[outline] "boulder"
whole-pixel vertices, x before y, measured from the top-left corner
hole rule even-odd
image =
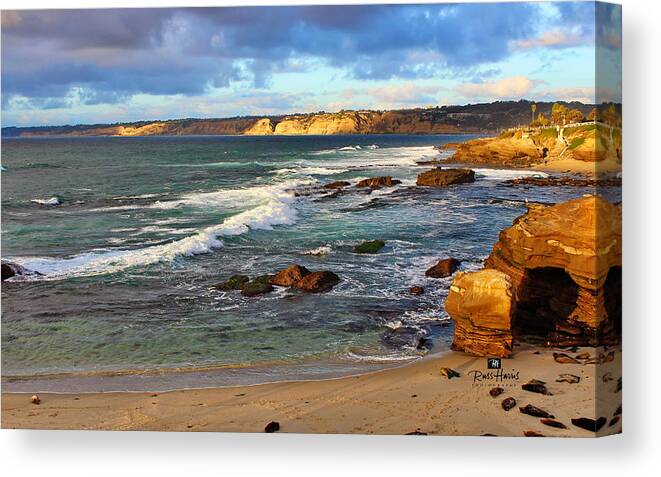
[[[383,176],[381,177],[370,178],[362,180],[357,183],[356,187],[360,187],[379,188],[383,186],[390,187],[401,183],[401,181],[394,179],[390,176]]]
[[[448,169],[436,168],[422,173],[417,176],[416,184],[419,186],[443,187],[455,184],[471,183],[475,181],[475,174],[473,170],[464,168]]]
[[[255,296],[272,292],[274,289],[270,282],[274,277],[271,275],[263,275],[257,277],[249,282],[244,284],[241,289],[241,294],[248,297],[253,297]]]
[[[320,293],[330,291],[340,280],[338,276],[334,273],[329,271],[319,271],[308,274],[294,285],[299,290],[310,293]]]
[[[299,281],[304,277],[311,273],[308,269],[302,266],[295,264],[277,273],[270,282],[273,285],[284,287],[288,287],[292,286]]]
[[[410,288],[409,293],[415,295],[420,295],[424,294],[424,288],[421,286],[415,285]]]
[[[527,213],[516,219],[511,227],[501,231],[499,239],[485,263],[485,269],[474,273],[457,273],[444,306],[456,324],[453,347],[480,356],[506,356],[510,354],[512,339],[523,340],[529,337],[544,338],[547,346],[591,346],[615,344],[619,341],[621,328],[621,208],[597,196],[588,195],[555,205],[529,204]],[[554,359],[559,362],[578,363],[576,359],[555,352]]]
[[[506,274],[496,270],[487,269],[470,273],[458,272],[452,284],[444,307],[455,323],[454,339],[452,349],[479,356],[506,357],[511,356],[512,348],[511,322],[515,305],[513,287],[510,279]]]
[[[426,269],[425,276],[432,278],[445,278],[451,276],[455,272],[459,265],[460,261],[456,259],[452,258],[447,258],[441,260],[435,265],[427,270]]]
[[[499,239],[485,263],[486,267],[502,271],[509,276],[516,291],[517,312],[514,322],[514,335],[533,335],[545,337],[549,346],[576,346],[610,344],[617,341],[621,324],[621,208],[598,196],[589,195],[552,206],[529,204],[527,213],[516,219],[511,227],[500,232]]]
[[[354,247],[354,253],[363,254],[372,254],[376,253],[380,250],[385,246],[385,242],[381,240],[374,240],[370,241],[366,241]]]
[[[340,189],[347,186],[350,186],[350,182],[344,181],[336,181],[323,185],[324,190],[325,189]]]
[[[250,280],[248,276],[239,274],[235,274],[230,277],[224,282],[219,284],[213,285],[213,289],[214,288],[225,291],[232,290],[240,290]]]

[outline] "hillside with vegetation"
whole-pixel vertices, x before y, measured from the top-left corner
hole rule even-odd
[[[189,135],[330,135],[353,134],[419,134],[474,133],[491,134],[510,128],[528,124],[531,119],[531,108],[534,103],[539,119],[552,116],[553,103],[535,103],[525,100],[473,104],[384,111],[380,110],[343,111],[332,113],[322,112],[269,116],[251,116],[205,119],[175,119],[106,124],[24,127],[6,127],[2,129],[2,137],[62,136],[151,136],[168,135],[172,136]],[[577,111],[586,116],[595,106],[573,102],[560,104],[568,110]]]

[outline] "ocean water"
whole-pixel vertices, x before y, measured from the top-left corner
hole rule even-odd
[[[427,336],[433,353],[449,349],[452,327],[442,306],[451,280],[426,279],[423,272],[440,258],[451,256],[462,260],[461,270],[479,269],[500,232],[525,210],[525,200],[553,203],[591,192],[580,188],[506,187],[504,180],[540,172],[477,168],[476,183],[439,189],[414,187],[416,175],[429,168],[415,162],[444,156],[434,146],[468,139],[472,136],[385,136],[74,138],[2,139],[2,257],[42,274],[5,281],[2,287],[2,367],[6,390],[132,390],[240,384],[337,376],[406,363],[429,351],[387,344],[382,338],[389,330],[404,326]],[[332,270],[342,279],[330,293],[308,295],[285,289],[255,298],[209,288],[238,272],[253,276],[277,271],[296,262],[312,270]],[[331,181],[390,175],[403,184],[366,193],[320,194],[317,186]],[[374,239],[386,240],[386,247],[376,255],[356,255],[351,250],[357,243]],[[414,297],[407,292],[412,285],[424,285],[425,294]]]

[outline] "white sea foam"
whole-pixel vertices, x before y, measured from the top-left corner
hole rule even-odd
[[[300,186],[312,183],[310,180],[292,180],[275,184],[235,189],[228,189],[211,192],[203,192],[190,194],[186,195],[179,199],[164,201],[157,201],[149,207],[163,209],[171,209],[181,207],[216,207],[225,208],[242,207],[258,205],[270,200],[275,196],[286,194],[290,190]]]
[[[317,167],[302,167],[298,168],[285,168],[276,170],[275,172],[280,175],[284,174],[307,175],[333,175],[348,172],[348,169],[339,168]]]
[[[477,177],[489,180],[496,180],[500,181],[525,177],[534,177],[545,178],[549,175],[541,171],[513,169],[501,169],[479,168],[473,168]]]
[[[307,255],[317,256],[321,256],[328,255],[332,253],[332,248],[329,246],[321,246],[307,251],[303,253]]]
[[[54,206],[61,205],[61,201],[58,197],[54,196],[48,199],[32,199],[31,202],[36,203],[42,205],[50,206]]]
[[[42,273],[39,279],[60,279],[76,276],[82,276],[112,273],[136,266],[144,266],[160,262],[169,262],[178,257],[202,254],[223,246],[222,237],[236,236],[246,233],[252,229],[269,230],[278,225],[290,225],[297,221],[297,212],[294,207],[295,197],[284,184],[279,186],[266,186],[243,190],[243,195],[249,197],[256,195],[262,198],[262,203],[226,219],[220,224],[205,228],[190,236],[169,243],[129,250],[92,251],[67,258],[35,257],[16,257],[11,260],[29,269]],[[239,200],[238,193],[235,199]]]

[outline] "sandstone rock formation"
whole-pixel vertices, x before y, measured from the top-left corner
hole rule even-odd
[[[300,280],[311,273],[308,269],[302,266],[295,264],[277,273],[270,282],[273,285],[284,287],[289,287],[294,285]]]
[[[460,264],[459,260],[452,258],[445,258],[447,259],[442,259],[436,264],[430,268],[425,272],[425,276],[432,278],[445,278],[451,276],[456,270]]]
[[[454,184],[470,183],[475,181],[475,174],[473,170],[469,169],[444,169],[436,168],[422,173],[417,176],[416,184],[419,186],[425,186],[442,187]]]
[[[374,189],[379,188],[383,186],[387,187],[391,187],[401,183],[401,181],[394,179],[390,176],[384,176],[378,177],[364,179],[360,181],[356,184],[356,187],[368,187]]]
[[[589,345],[594,346],[618,341],[621,327],[621,208],[600,197],[589,195],[552,206],[529,204],[527,213],[516,219],[511,227],[501,231],[499,239],[485,263],[486,270],[496,270],[505,274],[512,284],[516,304],[510,330],[516,339],[524,339],[528,336],[544,337],[548,346]],[[458,324],[466,321],[460,309],[472,306],[476,293],[463,292],[461,307],[457,302],[460,295],[451,291],[446,304],[447,311]],[[469,290],[471,286],[481,291],[482,271],[456,277],[452,287]],[[483,356],[484,348],[465,343],[472,338],[459,328],[459,333],[454,336],[458,347]]]
[[[321,293],[329,291],[340,281],[339,277],[334,273],[329,271],[319,271],[308,274],[294,285],[299,290],[310,293]]]
[[[485,269],[480,271],[471,273],[459,272],[454,280],[445,304],[446,310],[455,322],[454,340],[452,345],[453,349],[480,356],[510,357],[512,347],[511,321],[515,307],[513,285],[511,280],[505,273],[492,269]]]

